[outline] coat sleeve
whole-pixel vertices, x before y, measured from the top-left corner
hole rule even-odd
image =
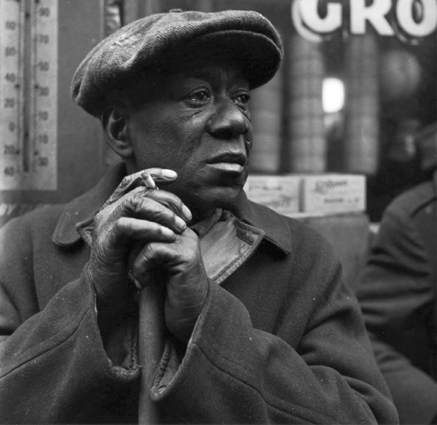
[[[307,282],[314,289],[308,305],[310,318],[296,348],[280,337],[253,327],[247,309],[236,297],[217,284],[210,282],[207,304],[197,324],[180,367],[175,374],[171,355],[165,356],[151,394],[167,423],[182,422],[217,423],[317,423],[325,424],[397,423],[397,414],[374,359],[356,299],[341,281],[339,264],[334,259],[330,250],[319,250],[322,257],[311,272],[318,284]],[[290,326],[299,321],[299,311],[288,311],[282,322]]]
[[[432,324],[433,290],[432,273],[425,249],[418,234],[413,226],[406,209],[394,202],[386,211],[381,222],[380,229],[368,262],[359,279],[357,293],[371,338],[378,364],[390,389],[402,423],[419,424],[429,423],[437,414],[437,383],[429,375],[430,343]]]
[[[133,401],[136,406],[137,395],[132,396],[133,383],[138,381],[138,369],[134,357],[127,367],[115,366],[108,357],[102,342],[96,320],[95,297],[91,284],[84,273],[80,278],[65,285],[48,303],[42,310],[38,311],[38,294],[33,281],[32,240],[30,229],[24,220],[20,219],[9,223],[1,229],[0,238],[0,423],[34,423],[87,422],[98,423],[121,422],[127,419],[120,416]]]

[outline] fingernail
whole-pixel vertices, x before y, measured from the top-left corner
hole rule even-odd
[[[135,278],[134,279],[134,283],[136,287],[138,290],[142,290],[142,286],[140,282]]]
[[[170,240],[174,240],[175,238],[175,233],[170,229],[168,227],[162,226],[162,233],[165,238]],[[182,221],[184,220],[179,219]]]
[[[177,174],[175,171],[168,169],[161,169],[161,175],[163,178],[170,179],[174,180],[173,179],[177,178]]]
[[[138,290],[141,290],[142,288],[142,286],[140,282],[135,277],[131,271],[129,271],[128,274],[129,279],[133,282]]]
[[[181,218],[177,216],[176,215],[175,223],[178,229],[182,232],[186,229],[187,226],[185,221]]]
[[[186,222],[190,222],[192,219],[192,214],[188,207],[185,205],[183,205],[182,209],[182,213],[186,221]]]

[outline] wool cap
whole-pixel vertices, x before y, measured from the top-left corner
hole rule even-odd
[[[251,89],[261,86],[271,79],[279,67],[283,54],[282,44],[279,35],[269,20],[257,12],[249,11],[225,11],[210,13],[191,11],[173,10],[167,13],[151,15],[128,24],[106,38],[93,48],[79,66],[73,77],[71,88],[72,99],[90,114],[98,117],[108,104],[107,94],[113,89],[122,89],[123,85],[158,66],[163,57],[172,58],[171,53],[191,46],[198,52],[202,45],[208,49],[218,49],[220,53],[238,63]],[[186,60],[190,60],[189,53]]]

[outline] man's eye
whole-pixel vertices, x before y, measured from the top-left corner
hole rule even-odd
[[[234,96],[232,100],[236,104],[244,107],[248,106],[250,100],[250,96],[249,93],[243,92],[245,93],[239,93]]]
[[[206,90],[200,90],[202,91],[197,91],[189,94],[188,97],[188,101],[194,105],[197,106],[201,106],[206,104],[210,99],[210,93]]]

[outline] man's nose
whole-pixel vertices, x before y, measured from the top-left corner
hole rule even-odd
[[[238,138],[239,136],[247,134],[250,130],[250,121],[248,116],[243,113],[238,106],[231,101],[227,100],[220,103],[215,112],[210,118],[207,125],[209,133],[216,138],[229,140]]]

